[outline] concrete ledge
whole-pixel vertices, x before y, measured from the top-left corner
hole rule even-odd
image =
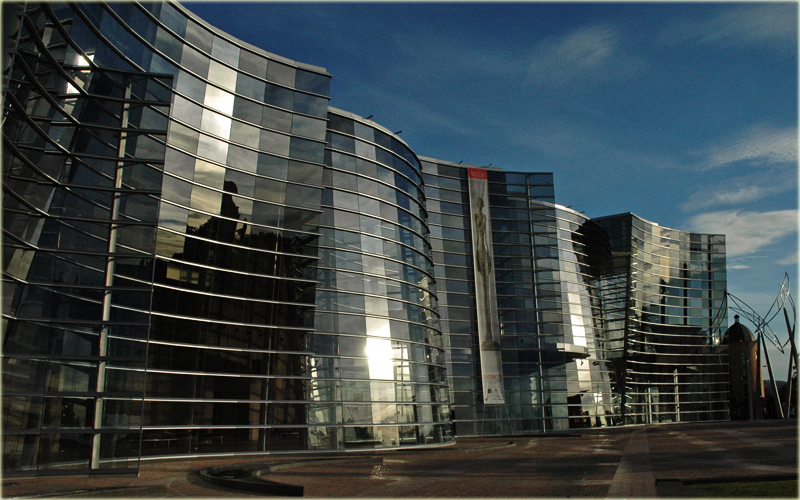
[[[233,466],[220,466],[199,471],[200,478],[214,485],[230,488],[245,490],[267,495],[286,496],[304,496],[304,487],[302,486],[280,483],[253,476],[254,471],[248,470],[250,468],[244,468]]]

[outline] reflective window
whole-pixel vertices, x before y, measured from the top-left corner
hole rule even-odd
[[[260,129],[244,123],[236,121],[234,121],[230,130],[231,138],[230,136],[231,141],[246,145],[255,148],[259,146]]]
[[[162,5],[159,17],[161,22],[180,36],[183,37],[186,31],[187,18],[171,5],[165,3]]]
[[[292,134],[300,135],[317,139],[322,140],[325,138],[325,132],[327,123],[325,121],[299,115],[295,115],[292,120],[292,125],[291,130]]]
[[[256,172],[257,168],[258,153],[254,151],[233,145],[230,145],[229,148],[227,160],[227,164],[242,170],[250,172]]]
[[[182,55],[181,62],[182,66],[196,73],[201,77],[205,78],[208,76],[209,62],[209,58],[194,49],[188,45],[184,45]]]
[[[279,179],[287,179],[288,166],[289,162],[288,159],[260,153],[258,157],[257,168],[257,174],[273,177]]]
[[[193,21],[188,20],[185,33],[185,39],[189,42],[195,45],[205,52],[207,53],[211,53],[213,36],[212,34]]]
[[[290,156],[304,160],[322,163],[324,159],[324,144],[302,139],[295,137],[291,137],[290,142]]]
[[[271,152],[277,154],[287,156],[289,155],[290,145],[290,137],[285,135],[280,134],[266,130],[260,130],[260,136],[259,149]]]
[[[267,79],[274,82],[291,87],[293,87],[295,83],[295,69],[284,64],[271,60],[269,62],[267,74]]]
[[[175,63],[180,63],[182,52],[182,43],[171,34],[162,28],[158,26],[157,31],[155,47],[166,56],[172,59]]]
[[[203,108],[196,104],[176,94],[174,98],[174,102],[172,108],[172,116],[177,119],[185,122],[195,127],[200,128]]]
[[[228,143],[212,137],[200,133],[200,136],[197,147],[197,155],[222,163],[226,162],[228,149]]]
[[[243,95],[259,100],[263,99],[265,90],[265,82],[256,79],[244,74],[239,74],[236,86],[236,92]]]
[[[175,174],[187,179],[191,180],[193,176],[195,162],[194,158],[190,156],[171,148],[167,148],[165,158],[165,171]]]
[[[290,110],[293,108],[294,98],[294,92],[289,89],[267,83],[265,86],[264,102],[286,109]]]
[[[256,177],[231,169],[227,169],[225,176],[225,191],[234,192],[244,196],[254,197]]]
[[[204,102],[206,90],[206,84],[202,81],[186,72],[180,70],[177,82],[176,90],[199,102]]]
[[[266,79],[268,61],[264,58],[246,50],[241,50],[238,67],[241,70]]]
[[[219,213],[223,193],[211,190],[198,185],[193,185],[190,206],[190,207],[207,212],[215,213]]]
[[[204,109],[202,116],[201,130],[216,135],[225,139],[228,139],[231,132],[231,118],[222,115],[214,112],[208,109]]]
[[[285,203],[286,199],[286,184],[268,179],[262,178],[256,178],[255,183],[255,198],[266,201],[278,203]]]
[[[258,104],[243,98],[235,95],[233,116],[257,125],[260,125],[262,121],[262,110],[264,107]]]
[[[294,110],[303,113],[320,117],[324,117],[327,115],[328,107],[328,103],[327,99],[297,92],[294,96]]]
[[[171,176],[164,176],[163,181],[162,190],[164,199],[176,202],[186,206],[189,204],[191,192],[191,184]],[[164,220],[163,209],[162,209],[161,219]],[[183,222],[185,226],[185,216]],[[168,228],[173,226],[164,226]]]
[[[173,121],[170,125],[170,131],[168,137],[168,143],[189,152],[194,153],[197,151],[198,143],[198,132]]]
[[[237,77],[238,73],[234,70],[216,61],[211,60],[209,66],[209,80],[222,86],[232,91],[234,91],[237,87]],[[228,112],[229,115],[232,112]]]
[[[215,57],[234,67],[238,67],[240,49],[231,43],[215,35],[213,39],[213,42],[211,54]]]
[[[180,208],[168,203],[162,202],[160,207],[159,220],[159,226],[177,231],[181,233],[185,233],[188,214],[188,209]],[[185,197],[185,204],[188,205],[191,191],[191,185],[187,183],[183,182],[187,188],[188,192]],[[165,182],[169,179],[180,182],[173,178],[165,176]],[[180,198],[184,197],[182,192]]]
[[[328,95],[330,86],[330,77],[325,76],[297,69],[295,79],[295,88],[315,93],[317,94]]]
[[[261,120],[261,126],[284,132],[290,132],[292,125],[292,115],[290,113],[269,107],[263,107],[263,114]]]
[[[205,101],[204,101],[206,105],[219,111],[225,114],[231,115],[233,110],[234,95],[218,88],[208,85],[206,90]]]
[[[225,175],[225,168],[202,160],[198,159],[195,166],[194,181],[202,184],[206,186],[222,189]]]

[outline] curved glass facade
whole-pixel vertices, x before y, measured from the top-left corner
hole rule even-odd
[[[328,106],[330,76],[323,68],[295,62],[248,45],[211,26],[175,3],[4,3],[5,33],[3,132],[3,474],[91,471],[136,472],[140,459],[157,457],[440,446],[459,436],[544,432],[578,427],[728,418],[727,358],[718,352],[726,280],[724,236],[695,234],[662,228],[628,213],[594,220],[555,203],[553,175],[467,166],[418,156],[402,139],[374,122]],[[480,313],[492,317],[478,324],[472,228],[491,228],[490,245],[478,244],[482,295],[495,283]],[[483,391],[482,358],[488,347],[499,364]],[[481,328],[497,320],[497,342],[479,342]]]
[[[595,220],[609,232],[613,255],[613,269],[607,276],[605,308],[608,318],[606,345],[603,356],[609,361],[609,372],[615,396],[615,414],[625,424],[729,419],[729,383],[727,354],[720,349],[720,340],[727,327],[727,316],[718,312],[724,308],[726,282],[725,236],[691,233],[662,227],[629,213]]]
[[[438,287],[452,403],[452,418],[457,436],[538,432],[570,428],[585,413],[605,415],[608,401],[593,396],[603,392],[594,386],[603,383],[603,374],[597,359],[595,340],[603,329],[599,290],[601,273],[611,256],[605,231],[580,213],[551,203],[554,198],[552,173],[508,173],[495,169],[487,172],[498,311],[505,405],[485,405],[482,398],[474,283],[470,213],[466,166],[429,158],[422,158]]]
[[[378,125],[342,111],[331,109],[329,116],[329,149],[326,153],[327,167],[324,176],[315,333],[310,346],[315,355],[311,364],[313,409],[309,413],[313,448],[336,449],[387,447],[445,442],[451,439],[446,379],[433,272],[419,161],[403,142]]]

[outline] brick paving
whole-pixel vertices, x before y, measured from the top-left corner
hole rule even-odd
[[[296,462],[293,466],[263,473],[264,479],[303,486],[307,497],[603,497],[635,498],[658,496],[657,481],[720,478],[734,479],[791,474],[797,476],[797,421],[764,421],[760,422],[691,423],[597,429],[576,429],[566,436],[518,436],[461,439],[453,446],[431,450],[411,450],[329,455],[300,455],[244,456],[229,458],[143,461],[139,475],[3,478],[2,497],[25,498],[52,496],[87,497],[247,497],[264,495],[210,484],[199,478],[198,471],[209,467],[239,465],[258,468]],[[310,458],[349,458],[369,456],[375,460],[348,460],[309,462]]]

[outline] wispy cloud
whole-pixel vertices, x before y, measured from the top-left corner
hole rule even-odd
[[[698,167],[702,169],[711,169],[729,166],[741,162],[748,162],[766,166],[784,163],[796,163],[798,155],[798,142],[797,127],[778,128],[761,124],[751,127],[739,135],[695,153],[702,158]]]
[[[688,199],[680,206],[683,211],[688,213],[722,207],[742,209],[753,203],[796,189],[796,171],[787,172],[774,172],[760,176],[748,175],[728,180],[714,179],[710,182],[698,183],[688,195]]]
[[[735,257],[754,253],[765,247],[776,243],[787,235],[797,232],[798,228],[798,209],[763,212],[741,211],[732,210],[703,213],[690,218],[689,223],[691,230],[703,233],[718,234],[726,234],[726,249],[728,257]]]
[[[645,65],[642,59],[626,53],[619,30],[609,25],[600,25],[581,28],[562,36],[546,39],[538,43],[530,55],[528,69],[530,82],[551,86],[572,83],[580,80],[596,82],[617,81],[628,79],[637,73]]]
[[[703,46],[738,47],[749,47],[764,48],[786,55],[790,55],[796,52],[797,26],[797,5],[792,2],[757,5],[742,5],[732,6],[717,15],[704,19],[693,19],[669,25],[656,39],[664,45],[673,46],[687,44]]]

